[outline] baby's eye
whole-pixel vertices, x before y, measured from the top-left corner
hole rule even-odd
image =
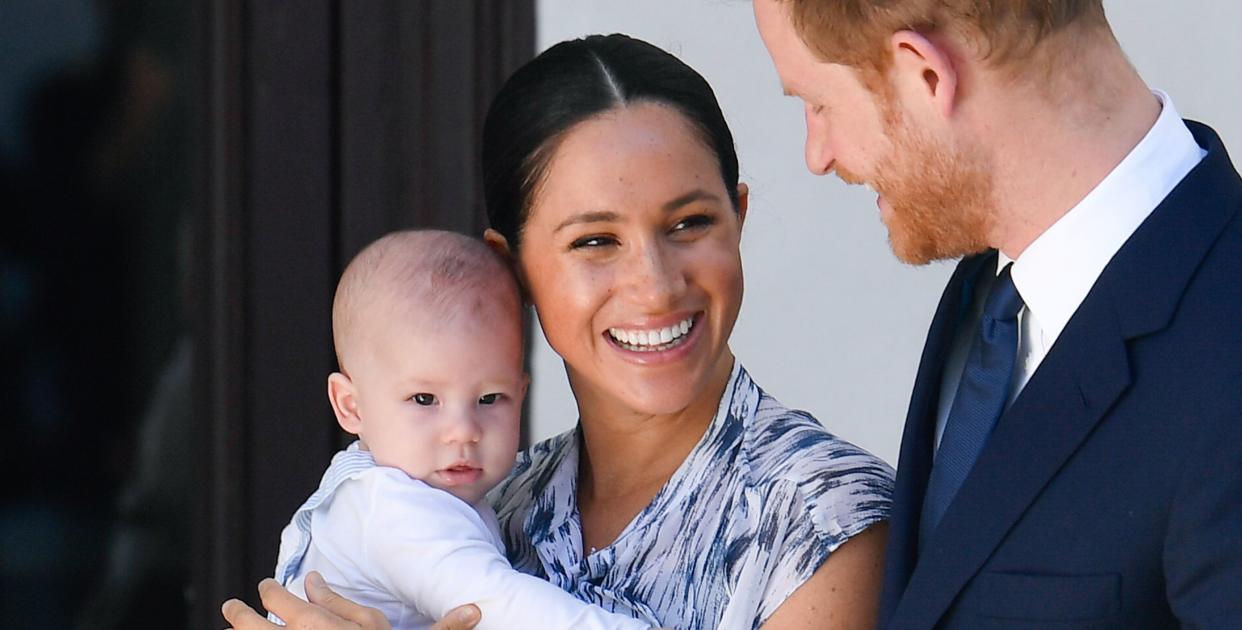
[[[484,395],[479,398],[478,403],[481,405],[492,405],[500,401],[503,396],[501,393],[490,393]]]
[[[416,393],[410,398],[417,404],[423,406],[430,406],[435,404],[436,400],[435,395],[428,393]]]

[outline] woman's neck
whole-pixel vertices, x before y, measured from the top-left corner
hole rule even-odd
[[[578,481],[578,501],[584,532],[584,548],[601,547],[609,545],[631,520],[646,507],[681,465],[711,424],[730,376],[732,363],[724,360],[700,393],[687,407],[671,414],[653,414],[636,411],[615,400],[581,391],[584,387],[575,387],[580,410],[583,443],[580,453]]]

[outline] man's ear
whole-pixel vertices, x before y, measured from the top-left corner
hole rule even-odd
[[[737,186],[737,212],[740,226],[744,224],[746,218],[748,207],[749,189],[747,184],[739,182]]]
[[[953,117],[957,104],[957,94],[960,76],[952,55],[946,47],[915,31],[902,29],[890,36],[890,51],[893,57],[893,66],[890,70],[898,97],[904,101],[904,109],[909,111],[918,107],[918,103],[929,106],[932,111],[947,119]]]
[[[328,396],[335,415],[341,428],[352,435],[360,435],[362,428],[362,420],[358,412],[356,390],[349,377],[339,372],[334,372],[328,378]]]

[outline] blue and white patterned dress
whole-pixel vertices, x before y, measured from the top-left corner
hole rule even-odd
[[[759,627],[793,591],[811,576],[834,549],[854,535],[888,516],[894,471],[881,460],[827,432],[811,415],[786,408],[755,385],[737,362],[716,415],[704,435],[666,485],[609,546],[583,557],[581,529],[575,493],[580,441],[574,430],[540,443],[519,457],[514,474],[491,493],[510,560],[515,568],[546,579],[582,600],[665,627],[746,629]]]

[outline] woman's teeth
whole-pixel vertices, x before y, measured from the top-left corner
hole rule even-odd
[[[694,325],[693,316],[671,326],[657,329],[643,330],[625,330],[617,328],[611,328],[607,331],[611,337],[626,349],[636,351],[661,351],[674,347],[684,341],[688,332]]]

